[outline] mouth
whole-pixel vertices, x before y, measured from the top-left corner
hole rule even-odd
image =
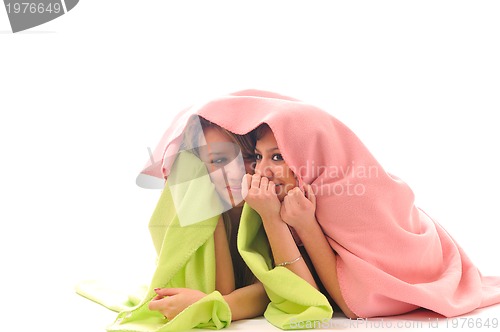
[[[285,193],[285,189],[286,187],[282,184],[275,184],[275,191],[277,195],[281,195]]]
[[[240,186],[234,185],[236,186],[226,186],[227,193],[229,197],[230,202],[233,207],[237,206],[242,200],[241,195],[242,197],[242,187]]]

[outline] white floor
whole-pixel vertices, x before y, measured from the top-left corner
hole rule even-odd
[[[474,331],[478,329],[486,331],[498,331],[500,327],[500,304],[486,308],[479,309],[469,314],[459,317],[447,319],[428,311],[421,310],[399,316],[362,320],[350,320],[339,314],[335,314],[331,320],[319,323],[313,328],[322,330],[365,331],[383,330],[388,331],[420,331],[465,330]],[[112,322],[116,316],[115,313],[82,297],[70,295],[68,299],[75,314],[68,323],[73,332],[105,331],[105,327]],[[253,319],[234,322],[224,331],[279,331],[281,330],[269,324],[263,316]]]
[[[340,312],[335,312],[332,319],[320,322],[313,326],[303,325],[295,325],[297,329],[333,330],[352,331],[371,331],[383,329],[389,331],[411,331],[472,330],[496,331],[500,330],[500,304],[483,308],[461,316],[452,318],[445,318],[435,313],[422,309],[402,315],[378,318],[352,320],[348,319]],[[54,331],[63,331],[70,326],[72,332],[105,331],[106,326],[110,325],[116,318],[116,313],[75,293],[72,286],[58,293],[59,297],[54,297],[45,303],[46,307],[59,308],[60,315],[56,325],[51,325]],[[233,322],[223,331],[277,331],[281,330],[271,325],[263,316],[252,319]],[[127,285],[137,286],[141,277],[132,278],[130,273],[128,282],[127,277],[110,279],[104,278],[99,281],[108,284],[110,289],[114,290],[118,296],[116,300],[125,299],[128,290],[134,290]],[[53,317],[49,315],[49,310],[44,310],[42,315],[36,315],[38,322],[45,322],[49,325]]]

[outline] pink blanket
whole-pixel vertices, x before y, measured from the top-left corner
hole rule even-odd
[[[352,131],[331,115],[316,107],[291,98],[265,91],[249,90],[225,96],[185,110],[179,114],[165,134],[148,164],[142,173],[162,179],[169,174],[172,158],[179,148],[180,136],[190,115],[197,114],[237,134],[246,134],[263,122],[271,127],[285,161],[298,176],[299,183],[311,184],[317,196],[317,207],[316,216],[332,248],[338,254],[337,269],[341,291],[350,309],[360,317],[384,316],[405,313],[420,307],[426,308],[448,317],[460,315],[481,307],[500,303],[500,277],[483,277],[453,238],[433,219],[414,205],[414,194],[407,184],[400,179],[386,172],[364,145]]]

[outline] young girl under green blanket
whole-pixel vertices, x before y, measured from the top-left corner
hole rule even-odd
[[[242,179],[245,173],[253,173],[254,153],[255,143],[251,135],[236,135],[200,117],[194,117],[186,128],[181,149],[190,151],[200,158],[206,166],[215,189],[225,208],[226,212],[222,213],[214,233],[216,268],[216,288],[223,296],[230,308],[233,321],[261,316],[264,312],[269,301],[263,286],[254,276],[241,257],[237,250],[236,237],[244,201],[242,195]],[[155,290],[158,295],[149,303],[149,309],[159,311],[168,319],[172,319],[185,308],[203,298],[206,294],[198,290],[185,288],[164,288]],[[244,166],[236,162],[240,149],[244,162]]]

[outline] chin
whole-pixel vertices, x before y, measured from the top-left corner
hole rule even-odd
[[[234,207],[243,206],[244,202],[245,202],[243,198],[239,197],[240,198],[234,198],[233,205]]]

